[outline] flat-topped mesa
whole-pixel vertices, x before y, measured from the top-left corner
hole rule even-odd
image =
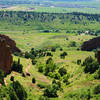
[[[11,67],[13,60],[12,54],[9,46],[7,43],[4,39],[0,39],[0,69],[4,71],[6,74],[10,72],[11,71]]]
[[[11,39],[7,36],[5,35],[1,35],[0,33],[0,38],[5,40],[7,44],[7,46],[8,44],[12,53],[17,52],[21,52],[21,50],[20,49],[16,47],[16,45],[15,41]]]
[[[83,43],[82,47],[81,45],[81,50],[88,51],[92,51],[94,49],[100,48],[100,36],[95,38],[94,38],[87,41]]]

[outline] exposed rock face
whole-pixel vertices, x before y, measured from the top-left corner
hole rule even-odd
[[[8,46],[9,44],[10,50],[13,52],[11,53],[17,52],[21,52],[21,50],[20,49],[16,47],[16,45],[15,41],[14,41],[7,36],[3,35],[0,34],[0,38],[5,40],[7,44]]]
[[[2,69],[6,74],[10,72],[11,70],[11,65],[13,61],[13,59],[11,53],[10,48],[7,43],[4,39],[0,39],[0,69]]]
[[[81,50],[88,51],[92,51],[94,49],[100,48],[100,37],[96,37],[96,38],[91,39],[83,43],[82,47],[81,45]]]

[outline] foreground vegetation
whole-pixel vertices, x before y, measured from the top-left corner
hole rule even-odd
[[[13,72],[3,79],[6,80],[9,85],[5,87],[8,88],[8,92],[10,87],[9,86],[13,82],[11,77],[13,76],[14,78],[14,82],[19,81],[20,84],[24,86],[26,93],[27,91],[27,99],[36,100],[43,100],[51,98],[51,100],[55,100],[76,99],[81,99],[79,100],[88,99],[99,100],[100,96],[100,88],[99,90],[100,83],[99,78],[100,78],[99,74],[99,70],[96,66],[97,69],[92,72],[93,73],[87,72],[93,67],[89,67],[90,69],[85,69],[87,68],[87,64],[91,66],[92,66],[90,62],[87,61],[93,61],[92,65],[93,64],[98,65],[96,61],[95,54],[92,50],[92,52],[81,51],[80,48],[81,44],[85,41],[94,37],[96,36],[88,35],[78,35],[59,33],[34,33],[29,32],[28,34],[23,34],[23,32],[16,32],[17,34],[6,32],[4,33],[9,36],[16,41],[16,42],[18,46],[25,54],[24,56],[19,54],[15,54],[14,57],[14,61],[16,61],[16,65],[17,65],[21,64],[23,66],[21,70],[22,71],[17,70],[11,71]],[[29,64],[30,64],[30,68],[28,71],[29,75],[26,74],[26,70]],[[3,90],[5,94],[5,88],[2,87],[2,92]],[[92,56],[89,58],[93,60],[87,60],[89,56]],[[9,93],[7,98],[11,97]],[[20,58],[20,61],[17,59]],[[0,93],[1,97],[4,97],[1,95]],[[11,66],[14,67],[15,65]],[[36,40],[40,39],[39,40],[39,41]]]

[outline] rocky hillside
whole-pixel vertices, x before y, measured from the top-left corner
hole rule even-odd
[[[16,45],[15,41],[11,39],[7,36],[5,35],[1,35],[0,33],[0,39],[2,39],[6,41],[7,45],[9,45],[10,49],[12,53],[17,52],[21,52],[21,50],[20,49],[16,47]]]
[[[13,59],[10,49],[10,48],[7,44],[7,43],[4,39],[0,39],[0,69],[2,69],[5,73],[9,73],[11,70],[11,66]]]
[[[81,50],[86,51],[92,51],[94,49],[100,48],[100,36],[95,38],[94,38],[87,41],[83,43],[82,47],[81,45]]]
[[[4,71],[5,73],[9,73],[11,71],[11,67],[13,60],[12,53],[19,52],[21,52],[19,48],[16,47],[16,45],[15,41],[9,38],[8,36],[4,35],[0,35],[0,69]]]

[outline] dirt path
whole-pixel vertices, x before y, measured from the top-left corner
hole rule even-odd
[[[41,81],[42,82],[49,83],[50,82],[47,78],[46,76],[40,75],[40,77],[39,75],[37,79]]]
[[[7,80],[5,77],[4,82],[6,86],[8,85]]]
[[[30,72],[29,71],[31,67],[31,60],[29,60],[31,59],[27,60],[28,65],[27,66],[25,69],[25,74],[28,76],[30,76]]]
[[[0,83],[0,89],[2,85]]]
[[[28,64],[28,65],[25,70],[26,73],[29,73],[29,70],[31,66],[31,64]]]
[[[12,73],[8,75],[10,76],[4,78],[4,82],[7,87],[8,83],[7,80],[10,79],[11,76],[13,76],[13,77],[17,75],[15,72],[10,72]]]

